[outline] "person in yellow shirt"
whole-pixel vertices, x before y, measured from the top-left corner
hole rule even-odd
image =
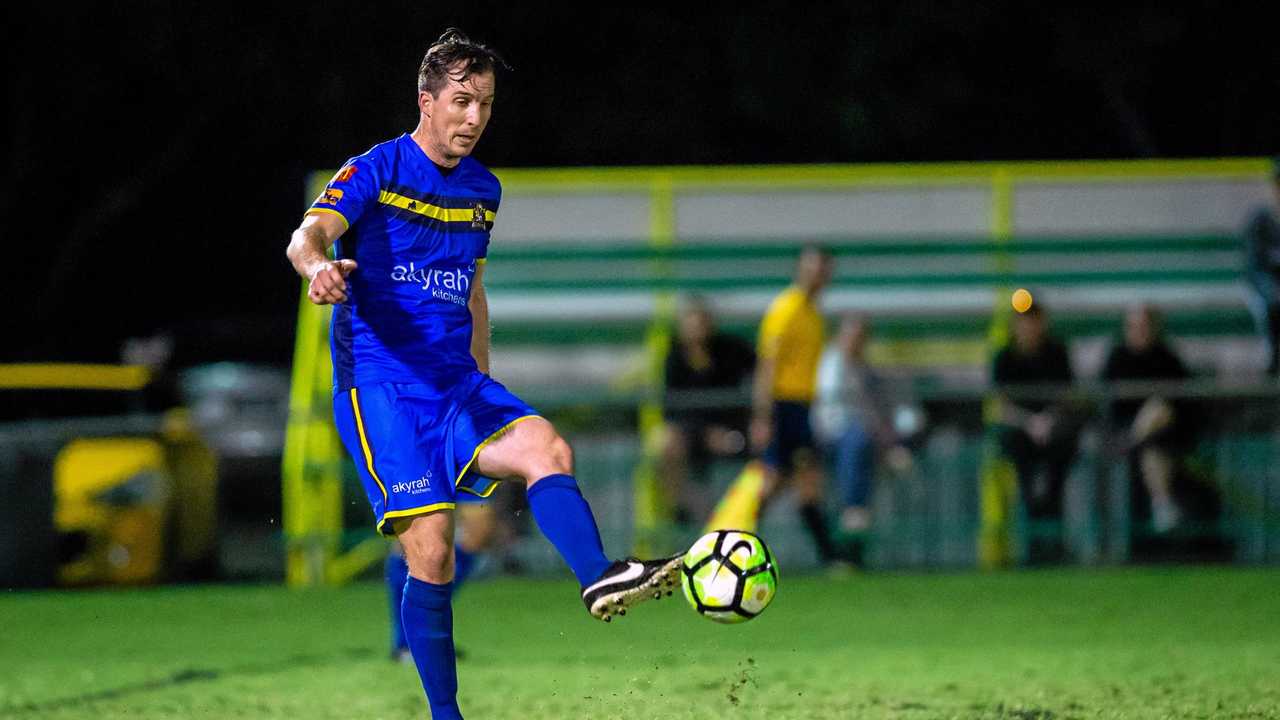
[[[794,485],[798,498],[802,520],[812,536],[821,559],[825,564],[839,559],[828,529],[822,507],[823,474],[810,422],[810,407],[816,395],[817,368],[825,343],[824,322],[818,307],[819,296],[830,281],[834,270],[834,259],[827,249],[812,244],[801,250],[793,283],[772,301],[762,321],[758,341],[758,357],[753,387],[753,410],[750,430],[753,447],[761,456],[764,471],[762,503],[766,503],[786,482]]]

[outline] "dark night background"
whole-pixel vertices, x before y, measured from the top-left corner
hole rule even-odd
[[[9,301],[0,360],[116,360],[121,339],[166,330],[178,336],[179,362],[224,358],[287,362],[298,286],[282,250],[301,213],[304,176],[414,127],[414,76],[425,47],[447,26],[456,25],[505,52],[516,71],[500,79],[495,116],[475,156],[490,166],[907,161],[1233,156],[1271,154],[1280,147],[1280,77],[1275,28],[1262,14],[1221,3],[1084,10],[1018,3],[939,3],[916,1],[841,6],[719,5],[703,17],[683,6],[566,11],[539,4],[315,3],[242,7],[232,3],[45,4],[38,9],[5,9],[6,116],[0,200]]]

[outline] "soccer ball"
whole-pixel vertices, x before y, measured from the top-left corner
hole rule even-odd
[[[704,617],[720,623],[732,624],[744,622],[757,616],[768,606],[776,593],[778,578],[777,566],[770,551],[761,538],[749,532],[736,530],[719,530],[705,535],[695,542],[682,559],[681,574],[684,595],[694,610]]]

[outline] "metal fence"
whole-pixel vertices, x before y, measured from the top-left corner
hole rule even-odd
[[[1025,562],[1028,538],[1037,533],[1062,533],[1067,561],[1090,565],[1165,560],[1280,563],[1280,386],[1270,382],[1228,383],[1200,380],[1182,383],[1143,383],[1079,385],[1068,388],[1022,388],[1012,394],[1019,399],[1054,399],[1069,403],[1079,423],[1078,448],[1065,485],[1062,521],[1038,527],[1029,522],[1015,495],[1010,508],[1011,563]],[[979,541],[984,526],[982,500],[985,465],[997,455],[983,411],[991,390],[978,387],[915,392],[915,400],[931,420],[912,450],[916,461],[909,472],[878,471],[873,498],[873,525],[865,563],[872,568],[964,568],[977,566]],[[1154,532],[1135,503],[1145,501],[1134,491],[1126,449],[1126,429],[1118,425],[1110,409],[1116,401],[1154,396],[1186,405],[1197,426],[1193,442],[1180,457],[1178,482],[1195,484],[1183,502],[1192,503],[1182,527],[1170,534]],[[631,472],[642,451],[634,434],[571,432],[582,483],[596,508],[610,549],[623,550],[631,544]],[[760,528],[786,566],[813,567],[817,559],[786,495],[766,512]],[[714,462],[704,492],[719,496],[744,462],[739,459]],[[679,402],[700,407],[744,406],[743,397],[722,394],[686,395]],[[673,548],[697,535],[699,528],[668,525],[665,536]],[[555,558],[535,537],[537,565],[554,566]],[[636,400],[615,398],[612,402],[623,408]]]

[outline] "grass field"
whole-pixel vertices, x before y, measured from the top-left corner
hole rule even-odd
[[[588,619],[570,583],[512,580],[473,583],[455,602],[459,641],[468,655],[459,666],[462,708],[472,718],[977,718],[1280,718],[1280,570],[1238,569],[1137,569],[952,575],[866,576],[839,579],[785,577],[775,604],[762,618],[742,626],[718,626],[696,617],[678,597],[644,607],[611,626]],[[275,718],[390,720],[427,716],[414,670],[384,658],[384,596],[376,584],[293,593],[278,587],[204,587],[105,592],[0,594],[0,718],[64,719]]]

